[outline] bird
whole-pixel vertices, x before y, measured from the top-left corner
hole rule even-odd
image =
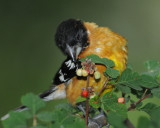
[[[39,95],[39,97],[45,101],[50,101],[50,100],[66,98],[68,99],[68,101],[74,105],[76,102],[77,97],[81,95],[81,89],[86,87],[86,80],[84,79],[79,79],[76,75],[76,73],[77,69],[81,68],[81,63],[80,59],[92,54],[98,55],[98,56],[102,58],[106,58],[110,59],[114,61],[115,65],[113,68],[119,70],[120,74],[122,73],[122,72],[126,67],[128,57],[128,53],[127,42],[125,38],[120,35],[116,33],[111,31],[108,27],[100,27],[96,24],[92,22],[87,22],[77,19],[67,19],[69,20],[62,21],[57,28],[55,35],[55,41],[58,48],[60,48],[63,53],[67,56],[63,63],[62,63],[53,80],[53,82],[50,88]],[[96,93],[97,92],[102,88],[102,87],[106,79],[107,78],[103,75],[103,71],[104,73],[106,67],[102,65],[96,65],[96,66],[98,70],[102,75],[100,80],[99,81],[95,81],[95,80],[92,76],[90,77],[89,86],[93,86]],[[22,111],[28,108],[25,106],[21,106],[14,110],[17,111]],[[104,93],[112,90],[113,86],[108,86],[104,91]],[[8,114],[1,118],[1,120],[4,120],[10,116]]]

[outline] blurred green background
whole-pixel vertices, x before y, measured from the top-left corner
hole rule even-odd
[[[60,66],[65,57],[55,45],[54,36],[57,27],[61,21],[71,18],[75,18],[96,23],[101,26],[108,26],[113,31],[118,33],[123,36],[128,40],[129,58],[128,63],[132,64],[135,70],[140,71],[138,72],[144,71],[143,62],[150,59],[160,60],[159,54],[160,44],[160,0],[136,0],[132,1],[126,0],[58,0],[0,0],[0,117],[12,109],[20,105],[20,97],[28,92],[33,92],[37,94],[49,88],[51,84],[54,75]],[[137,122],[137,118],[133,118],[133,121]]]

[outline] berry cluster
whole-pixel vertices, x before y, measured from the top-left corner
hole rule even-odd
[[[93,73],[96,80],[100,79],[101,75],[99,71],[97,71],[97,67],[96,67],[95,63],[92,62],[91,59],[86,59],[85,61],[81,63],[82,67],[82,68],[77,70],[76,72],[77,76],[81,76],[86,77],[89,75],[93,75]]]

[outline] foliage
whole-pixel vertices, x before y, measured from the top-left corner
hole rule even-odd
[[[109,85],[114,85],[115,88],[110,92],[105,93],[102,97],[100,94],[95,92],[90,96],[88,101],[90,108],[89,113],[89,117],[94,119],[101,108],[106,114],[106,119],[109,124],[115,128],[126,128],[130,126],[126,122],[128,119],[128,112],[136,110],[137,111],[142,111],[147,113],[150,117],[148,118],[143,116],[139,118],[138,128],[156,128],[160,127],[160,106],[153,103],[145,103],[142,101],[149,97],[151,98],[155,97],[160,98],[160,65],[158,61],[152,60],[145,62],[146,72],[140,73],[133,71],[131,64],[124,70],[120,76],[118,70],[114,69],[114,62],[106,58],[101,58],[96,55],[90,55],[80,61],[84,61],[87,58],[96,64],[101,64],[106,66],[106,69],[104,73],[107,79],[106,84],[103,85],[104,89]],[[19,112],[9,112],[10,116],[7,120],[3,121],[4,128],[29,128],[27,127],[34,128],[56,128],[54,127],[61,128],[81,128],[85,127],[84,118],[84,114],[78,109],[68,104],[62,104],[58,105],[56,109],[52,112],[44,111],[38,111],[45,106],[46,103],[37,96],[31,93],[29,93],[21,98],[22,104],[28,107],[29,109],[25,111]],[[76,99],[77,104],[81,104],[84,108],[86,107],[87,97],[80,96]],[[125,103],[118,103],[117,100],[121,92],[125,99]],[[139,100],[135,101],[134,102],[133,98],[134,94]],[[29,121],[34,123],[28,123]]]

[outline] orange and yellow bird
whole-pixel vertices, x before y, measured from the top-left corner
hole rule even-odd
[[[126,67],[127,60],[128,56],[127,43],[126,39],[119,35],[119,34],[112,32],[109,28],[105,27],[100,27],[94,23],[87,22],[83,22],[80,20],[72,19],[68,19],[70,20],[63,21],[58,27],[55,36],[55,40],[57,45],[67,57],[67,58],[62,64],[60,68],[56,74],[54,78],[53,83],[50,89],[39,95],[43,100],[47,101],[55,99],[68,98],[69,101],[74,104],[77,98],[77,97],[81,95],[81,89],[86,87],[86,80],[82,79],[78,79],[76,75],[76,70],[81,67],[81,63],[80,63],[79,59],[84,58],[88,55],[93,54],[97,55],[102,58],[107,58],[113,60],[115,64],[114,68],[118,70],[119,70],[120,74]],[[95,92],[99,92],[107,78],[103,75],[104,70],[105,72],[105,67],[102,65],[96,65],[96,66],[101,74],[101,78],[99,81],[95,81],[94,77],[90,77],[89,86],[93,86],[95,91]],[[15,110],[17,111],[21,111],[27,107],[23,106],[22,106]],[[113,88],[109,86],[103,91],[105,92],[109,91]],[[7,115],[1,119],[5,119],[9,116]]]

